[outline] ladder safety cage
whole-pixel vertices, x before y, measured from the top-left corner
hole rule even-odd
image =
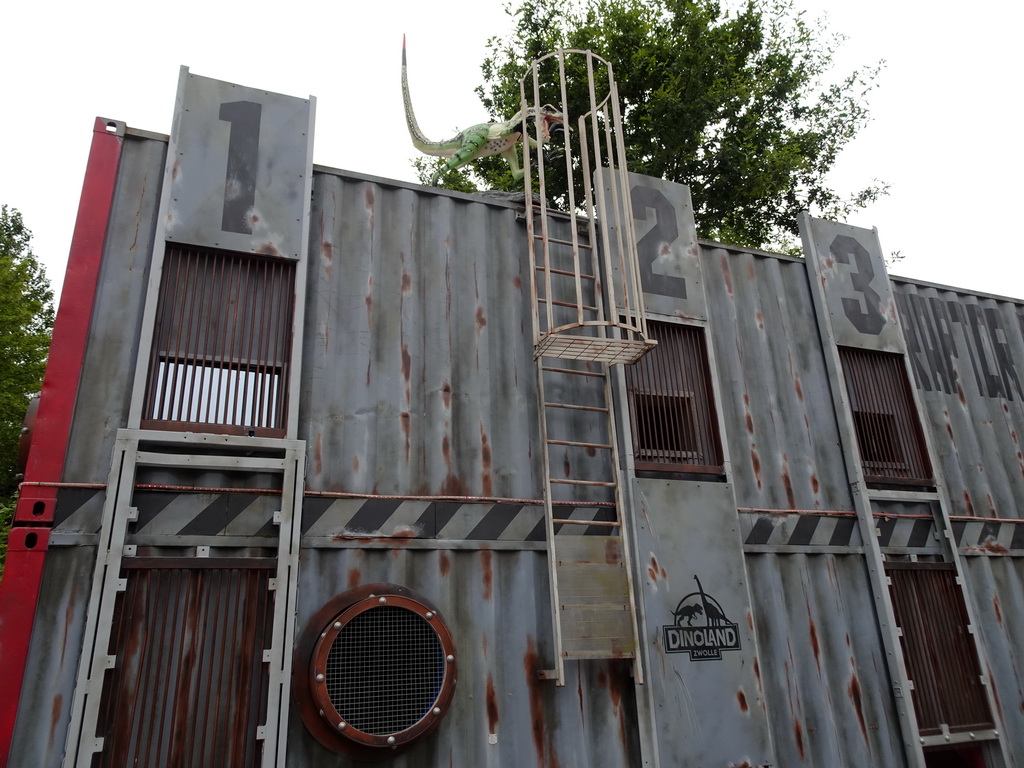
[[[565,685],[564,662],[598,659],[630,659],[636,683],[644,683],[628,527],[623,520],[624,501],[609,365],[635,363],[655,346],[647,331],[616,85],[609,63],[589,51],[563,50],[535,60],[520,83],[521,114],[528,125],[531,113],[535,118],[522,137],[527,236],[542,450],[545,520],[556,666],[541,675]],[[544,123],[554,113],[545,106],[553,106],[564,123],[560,158],[547,167],[544,146],[552,141]],[[599,510],[597,519],[573,520],[562,511],[579,507]],[[549,206],[548,193],[565,181],[561,210]],[[596,81],[604,86],[600,100]],[[570,99],[569,80],[576,86]],[[535,179],[540,196],[533,196]]]
[[[533,306],[535,356],[630,364],[639,359],[656,344],[648,335],[639,267],[617,88],[610,63],[588,50],[559,50],[534,61],[520,82],[520,114],[527,115],[532,108],[538,116],[544,104],[541,82],[543,73],[557,74],[557,93],[544,89],[544,96],[554,95],[566,129],[561,135],[561,168],[546,165],[543,119],[536,119],[523,135],[523,164],[530,275]],[[577,65],[573,71],[586,77],[586,110],[574,117],[567,81],[567,60],[579,61],[582,56],[584,69]],[[556,172],[565,172],[564,211],[551,207],[548,198],[549,177]],[[594,79],[600,79],[607,90],[599,96]],[[540,196],[532,195],[535,176]],[[566,223],[553,233],[556,219]],[[575,131],[569,128],[575,118]]]

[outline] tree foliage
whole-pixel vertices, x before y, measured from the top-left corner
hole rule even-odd
[[[714,0],[520,0],[519,5],[505,7],[514,25],[508,36],[491,38],[482,70],[485,83],[476,90],[492,119],[503,119],[520,109],[519,81],[532,61],[557,49],[588,49],[611,62],[621,99],[628,164],[632,171],[690,185],[700,236],[748,247],[785,247],[793,243],[799,211],[841,220],[886,192],[886,186],[876,182],[848,196],[831,189],[827,177],[840,152],[869,120],[867,94],[875,87],[882,64],[860,68],[833,83],[828,81],[834,54],[844,37],[829,32],[823,21],[810,21],[787,0],[749,0],[733,8]],[[517,189],[505,164],[498,158],[484,158],[472,172],[481,183],[500,189]],[[569,107],[585,103],[585,76],[570,60],[567,72]],[[466,186],[470,173],[447,174],[448,183]]]
[[[20,437],[24,417],[31,396],[39,391],[44,373],[54,317],[53,295],[43,269],[30,248],[31,232],[25,227],[20,212],[3,204],[0,208],[0,518],[7,518],[0,521],[0,555],[6,550],[6,533],[19,480],[16,475]]]

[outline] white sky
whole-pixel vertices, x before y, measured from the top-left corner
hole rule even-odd
[[[33,234],[33,245],[58,293],[63,278],[95,116],[123,120],[131,127],[169,133],[180,64],[196,74],[296,96],[317,96],[314,163],[414,182],[410,160],[416,155],[405,128],[400,93],[400,49],[403,32],[408,34],[411,90],[420,125],[431,139],[445,139],[457,129],[487,118],[475,95],[487,38],[510,29],[500,0],[394,0],[328,4],[298,0],[283,4],[257,0],[225,6],[220,0],[183,0],[161,6],[18,2],[5,9],[5,41],[0,50],[4,95],[0,134],[0,201],[20,210]],[[852,217],[850,224],[878,228],[884,251],[904,254],[894,274],[1008,296],[1024,297],[1024,272],[1008,226],[1022,219],[1024,159],[1021,143],[1021,36],[1024,14],[1021,4],[1000,0],[982,7],[960,3],[865,0],[855,3],[796,0],[812,17],[828,11],[831,29],[847,34],[834,80],[854,66],[884,58],[889,63],[871,99],[873,122],[841,156],[833,180],[840,192],[853,192],[877,177],[892,184],[891,196]]]

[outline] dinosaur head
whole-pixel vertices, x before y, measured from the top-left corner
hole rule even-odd
[[[543,143],[551,140],[552,136],[564,133],[564,116],[559,110],[549,104],[542,107],[528,107],[525,113],[525,118],[522,117],[523,113],[518,113],[512,118],[511,123],[519,123],[520,132],[528,132],[531,137],[535,135],[534,124],[540,124],[540,138]]]

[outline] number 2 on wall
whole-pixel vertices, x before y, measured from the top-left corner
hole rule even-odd
[[[220,120],[231,123],[225,179],[222,231],[246,234],[252,234],[251,210],[255,207],[255,198],[259,157],[259,142],[262,104],[248,101],[238,101],[221,104],[219,115]]]

